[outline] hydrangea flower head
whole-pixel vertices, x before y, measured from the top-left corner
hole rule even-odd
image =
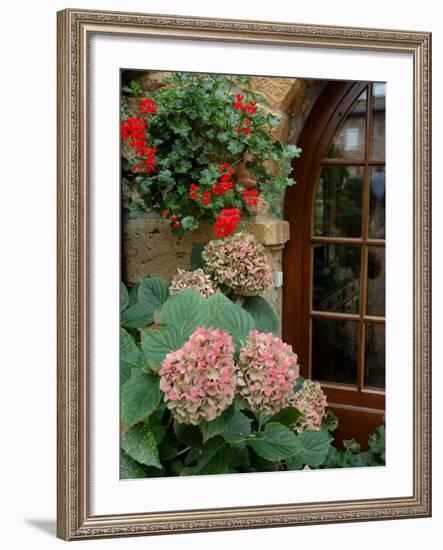
[[[238,383],[239,392],[249,408],[254,412],[261,412],[267,414],[274,414],[290,404],[294,398],[294,383],[299,375],[298,357],[293,351],[291,346],[287,345],[279,338],[270,333],[262,333],[257,330],[252,330],[249,335],[247,343],[241,350],[238,365]]]
[[[193,288],[197,289],[203,297],[208,298],[216,292],[216,288],[210,278],[201,268],[193,271],[186,271],[178,268],[178,272],[173,279],[169,289],[171,294],[173,294],[182,290]]]
[[[322,390],[321,385],[317,382],[307,379],[304,382],[300,390],[295,394],[294,405],[302,414],[298,419],[294,427],[295,431],[299,433],[307,429],[314,430],[320,430],[327,403],[327,399]]]
[[[257,295],[272,287],[272,272],[265,249],[256,239],[254,235],[240,232],[224,239],[210,241],[205,247],[202,256],[206,264],[206,269],[215,281],[229,287],[237,294],[247,296]]]
[[[233,402],[236,386],[236,370],[233,360],[234,348],[231,337],[224,330],[199,327],[194,332],[180,349],[169,353],[164,360],[160,372],[160,387],[164,394],[164,399],[173,416],[181,423],[197,425],[201,422],[214,420]]]

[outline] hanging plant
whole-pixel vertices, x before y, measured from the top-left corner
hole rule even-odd
[[[129,159],[125,167],[125,178],[139,198],[129,204],[129,214],[134,218],[151,209],[169,221],[172,230],[179,233],[197,228],[202,220],[213,224],[215,235],[228,236],[238,227],[242,213],[262,202],[269,203],[276,215],[281,214],[277,199],[286,187],[295,183],[291,176],[291,161],[300,154],[300,149],[291,144],[285,144],[271,136],[271,130],[281,122],[279,118],[264,111],[259,104],[261,97],[252,91],[250,77],[230,77],[208,74],[176,73],[164,80],[165,86],[150,93],[148,97],[128,97],[140,95],[140,86],[136,81],[123,90],[129,95],[123,96],[121,134],[123,146],[130,150]],[[270,172],[268,160],[279,169]]]

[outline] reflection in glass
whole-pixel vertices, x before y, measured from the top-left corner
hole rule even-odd
[[[349,321],[322,319],[314,318],[312,321],[312,368],[313,378],[324,381],[331,381],[340,383],[357,384],[357,367],[359,323],[354,321]]]
[[[338,236],[343,237],[361,237],[361,231],[363,168],[356,166],[330,166],[323,167],[316,193],[314,216],[314,235]]]
[[[370,193],[369,226],[369,237],[382,239],[385,238],[385,167],[383,166],[377,166],[370,169]]]
[[[371,159],[376,160],[385,160],[385,97],[386,87],[385,83],[373,83],[373,118],[372,125],[371,148]]]
[[[350,245],[322,244],[315,244],[314,250],[313,310],[353,313],[358,313],[359,309],[361,247]]]
[[[328,158],[364,159],[365,150],[366,109],[367,92],[365,90],[356,101],[339,128],[328,154]]]
[[[367,314],[385,316],[385,247],[373,246],[375,247],[368,247],[368,268],[367,291]]]
[[[385,326],[380,324],[375,324],[367,323],[366,328],[365,364],[364,383],[365,387],[371,387],[381,389],[385,389]]]

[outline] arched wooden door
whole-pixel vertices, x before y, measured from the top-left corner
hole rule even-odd
[[[337,439],[355,438],[364,445],[373,429],[383,422],[385,403],[384,361],[385,299],[384,265],[385,257],[384,210],[385,190],[384,167],[384,84],[361,82],[330,82],[314,106],[304,128],[299,143],[303,153],[294,163],[296,185],[288,189],[285,200],[285,217],[290,223],[291,237],[284,254],[283,336],[299,355],[303,375],[320,381],[328,399],[329,405],[340,419]]]

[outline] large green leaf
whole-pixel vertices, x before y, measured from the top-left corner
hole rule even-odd
[[[153,278],[145,278],[140,281],[138,291],[138,300],[140,304],[151,305],[154,312],[160,308],[165,303],[169,296],[169,290],[170,282],[159,278],[151,277]]]
[[[297,437],[291,430],[279,423],[271,422],[266,425],[264,431],[257,434],[253,437],[247,438],[247,444],[259,455],[267,461],[273,462],[288,458],[297,453]]]
[[[176,329],[180,342],[180,347],[198,327],[206,325],[209,315],[209,309],[208,300],[204,298],[196,289],[187,289],[172,295],[164,304],[161,310],[161,321],[166,324],[172,326]]]
[[[126,286],[121,281],[120,286],[120,310],[121,312],[125,310],[129,305],[129,294]]]
[[[159,368],[163,360],[170,351],[178,349],[183,344],[182,337],[174,325],[165,325],[158,328],[151,327],[144,330],[141,336],[141,345],[144,356],[152,368]]]
[[[138,424],[123,434],[121,438],[121,447],[130,457],[139,463],[149,466],[153,466],[160,469],[162,466],[160,462],[156,441],[154,435],[145,424]]]
[[[146,361],[141,351],[135,342],[134,339],[125,329],[121,328],[120,334],[121,334],[120,360],[121,368],[121,383],[125,383],[130,378],[132,369],[135,368],[139,368],[146,371]]]
[[[250,297],[246,297],[243,303],[243,308],[253,317],[256,329],[265,333],[272,333],[279,336],[280,328],[280,322],[274,310],[266,300],[260,296],[252,296]]]
[[[254,329],[254,321],[247,311],[240,306],[232,302],[221,293],[216,293],[205,301],[209,304],[210,312],[208,322],[209,327],[222,329],[232,336],[237,350],[244,345],[249,335],[250,331]]]
[[[121,421],[127,428],[149,416],[157,407],[162,397],[162,392],[159,386],[159,377],[153,374],[147,374],[139,370],[133,369],[131,376],[123,385],[121,391]]]
[[[221,437],[228,441],[234,441],[246,438],[250,435],[251,429],[252,419],[248,418],[246,415],[239,411],[235,411],[235,412],[231,420],[225,430],[220,433]]]
[[[125,309],[121,314],[121,318],[122,326],[128,328],[141,328],[145,327],[153,322],[154,318],[155,309],[149,304],[135,304]]]
[[[187,475],[204,474],[219,474],[224,473],[228,470],[231,458],[231,448],[222,437],[217,436],[210,439],[204,446],[195,466],[189,467],[182,473]]]
[[[202,422],[199,427],[203,435],[204,442],[213,437],[221,433],[226,430],[230,423],[234,415],[234,405],[231,405],[217,418],[209,422]]]
[[[145,478],[146,476],[145,471],[141,465],[132,459],[129,455],[123,451],[121,452],[120,469],[120,479],[126,479]]]
[[[272,422],[277,422],[286,426],[290,427],[295,423],[302,413],[297,409],[292,406],[290,406],[281,410],[269,420]]]
[[[330,444],[333,438],[326,433],[320,431],[306,430],[296,437],[296,448],[294,456],[299,458],[302,463],[314,467],[320,466],[325,460],[328,454]]]

